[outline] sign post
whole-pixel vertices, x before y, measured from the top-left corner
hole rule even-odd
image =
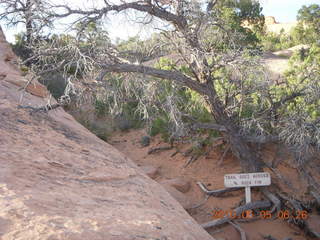
[[[228,174],[224,176],[224,183],[225,187],[229,188],[240,187],[245,187],[245,190],[246,204],[251,202],[251,187],[256,186],[267,186],[271,184],[271,178],[269,173],[267,172],[257,172],[259,173],[254,173],[234,174]]]

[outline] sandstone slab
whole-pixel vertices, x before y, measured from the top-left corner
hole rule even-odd
[[[177,200],[185,210],[190,209],[192,206],[192,204],[185,194],[182,193],[175,188],[169,185],[165,184],[163,186],[171,196]]]
[[[159,168],[158,168],[151,166],[142,166],[141,168],[144,173],[152,179],[155,179],[159,174]]]
[[[13,57],[0,29],[0,190],[0,240],[75,240],[85,239],[96,240],[127,240],[142,239],[153,240],[157,239],[178,240],[209,240],[213,238],[197,224],[187,213],[177,201],[158,184],[147,176],[127,157],[89,132],[61,108],[53,110],[48,113],[38,113],[30,115],[27,109],[18,109],[18,104],[36,107],[45,105],[47,101],[45,94],[33,94],[27,91],[22,99],[18,86],[27,81],[21,76]],[[20,84],[13,84],[15,80]]]
[[[183,193],[185,193],[189,191],[191,187],[190,181],[184,178],[180,177],[178,178],[170,179],[166,180],[162,180],[160,183],[162,184],[169,185],[173,187],[179,191]]]

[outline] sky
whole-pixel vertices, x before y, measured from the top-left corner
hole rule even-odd
[[[261,4],[263,8],[263,14],[266,16],[274,16],[277,22],[285,23],[286,22],[292,22],[296,20],[296,16],[298,11],[302,5],[308,5],[314,3],[320,4],[320,0],[260,0]],[[107,23],[109,34],[112,40],[114,40],[118,38],[122,39],[126,39],[129,37],[137,35],[141,36],[142,38],[146,38],[150,34],[150,30],[135,24],[131,23],[125,19],[113,16],[112,15]],[[22,27],[11,28],[9,29],[3,26],[3,23],[0,22],[4,30],[6,37],[9,42],[13,42],[15,34],[21,31]],[[68,0],[68,3],[71,3],[75,6],[80,6],[88,0]],[[55,0],[58,1],[66,1],[64,0]],[[99,1],[93,1],[96,3]]]

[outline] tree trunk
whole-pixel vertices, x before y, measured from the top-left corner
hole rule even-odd
[[[234,121],[232,117],[228,116],[224,109],[223,105],[218,96],[215,90],[213,85],[208,84],[207,87],[208,90],[206,95],[209,97],[206,100],[206,101],[210,108],[212,114],[217,123],[224,126],[226,130],[224,134],[228,140],[230,144],[233,154],[237,157],[240,162],[241,167],[244,172],[258,172],[262,170],[260,157],[258,155],[248,144],[244,137],[240,133],[240,129]]]
[[[32,0],[27,0],[26,5],[25,13],[26,29],[26,40],[28,45],[31,44],[32,40],[33,29],[32,18]]]

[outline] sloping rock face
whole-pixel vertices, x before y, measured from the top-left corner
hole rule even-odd
[[[22,77],[14,63],[16,59],[5,40],[0,29],[0,185],[0,240],[87,240],[137,240],[141,239],[154,240],[207,240],[212,239],[163,188],[144,174],[125,156],[89,132],[62,109],[55,109],[46,114],[41,112],[30,114],[30,108],[18,108],[18,105],[38,107],[46,104],[47,90],[38,83],[31,83],[24,93],[20,89],[25,86],[26,80]]]

